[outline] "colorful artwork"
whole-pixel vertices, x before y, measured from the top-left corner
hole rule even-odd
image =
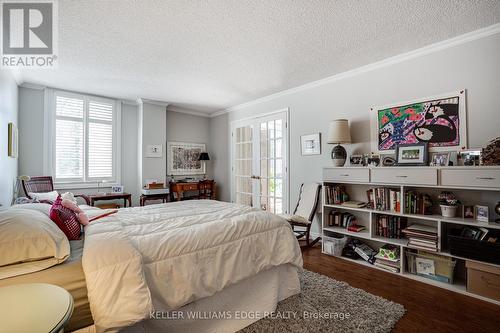
[[[378,151],[385,151],[395,149],[397,144],[411,144],[423,142],[428,142],[429,148],[461,146],[461,142],[465,142],[465,138],[462,138],[465,119],[465,114],[460,110],[463,103],[462,98],[465,98],[462,91],[455,96],[387,108],[377,110]]]

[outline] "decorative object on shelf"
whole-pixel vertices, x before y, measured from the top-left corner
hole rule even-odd
[[[316,134],[303,135],[300,137],[301,143],[301,155],[304,156],[313,155],[317,155],[321,154],[321,134],[319,133],[314,133]]]
[[[124,186],[120,185],[115,185],[111,187],[111,193],[121,194],[124,193]]]
[[[351,138],[348,120],[344,119],[338,119],[330,122],[329,129],[329,133],[327,143],[330,144],[336,144],[331,153],[331,157],[335,166],[339,167],[344,166],[345,162],[347,158],[347,153],[344,147],[339,144],[351,143]]]
[[[488,222],[489,222],[489,211],[488,206],[476,205],[475,208],[475,218],[477,221]]]
[[[204,170],[204,174],[203,179],[206,179],[206,164],[210,159],[209,154],[206,152],[202,152],[199,156],[198,160],[202,162],[204,166],[203,168]]]
[[[350,165],[353,166],[362,166],[364,165],[363,160],[363,155],[361,155],[359,154],[355,155],[354,154],[350,156]]]
[[[405,102],[375,108],[371,108],[371,139],[374,152],[392,152],[398,144],[411,144],[419,142],[428,142],[431,151],[442,151],[454,147],[462,147],[467,145],[466,120],[466,98],[465,89],[456,92]]]
[[[495,213],[500,216],[500,201],[496,204],[495,209]],[[500,223],[500,218],[497,218],[495,221],[495,222]]]
[[[450,157],[450,152],[435,152],[437,153],[432,153],[431,158],[430,166],[447,166],[449,165]]]
[[[444,191],[438,196],[441,209],[442,216],[447,217],[455,217],[458,207],[461,203],[460,202],[452,192]]]
[[[462,205],[463,209],[462,216],[463,218],[472,219],[474,218],[474,205]]]
[[[8,156],[13,158],[17,158],[18,156],[18,130],[15,124],[13,123],[9,123],[8,126]]]
[[[200,161],[199,158],[201,153],[206,151],[206,147],[205,144],[196,143],[174,142],[167,142],[168,151],[167,156],[167,174],[174,175],[188,175],[205,174],[205,164]]]
[[[380,155],[372,153],[371,154],[368,160],[368,165],[376,167],[380,165]]]
[[[482,149],[482,164],[488,166],[500,165],[500,137],[497,137],[497,138],[490,141],[486,147]]]
[[[481,155],[481,151],[477,149],[471,149],[467,150],[462,150],[459,152],[457,157],[458,161],[458,165],[465,166],[476,166],[480,165]]]
[[[161,144],[159,145],[147,145],[146,148],[146,154],[145,154],[147,158],[162,158],[163,154],[162,153],[162,146]]]
[[[388,167],[388,166],[392,166],[396,165],[396,159],[392,156],[384,156],[382,159],[382,165]]]
[[[396,147],[396,157],[398,166],[423,166],[427,165],[428,157],[428,143],[418,143],[416,144],[398,144]]]

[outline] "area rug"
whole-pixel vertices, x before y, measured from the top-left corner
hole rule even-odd
[[[363,290],[351,287],[347,284],[310,271],[304,270],[300,276],[302,292],[279,303],[275,313],[243,329],[238,333],[256,333],[266,332],[281,333],[290,332],[294,333],[317,332],[390,332],[399,319],[405,314],[405,308],[401,305],[378,296],[373,295]]]

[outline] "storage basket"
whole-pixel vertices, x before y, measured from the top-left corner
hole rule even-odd
[[[324,253],[336,256],[340,256],[342,255],[342,251],[344,247],[347,242],[349,237],[342,235],[333,237],[324,236],[322,241],[323,251]]]
[[[406,251],[407,269],[408,273],[421,276],[438,281],[453,284],[454,272],[456,261],[449,257],[445,257],[425,252],[418,252],[420,253]],[[425,265],[432,263],[431,267],[435,269],[425,269]]]
[[[457,256],[491,263],[500,264],[500,242],[492,243],[485,241],[476,240],[468,238],[464,238],[453,234],[449,234],[448,239],[449,249],[451,254]],[[490,231],[490,233],[498,237],[498,233]]]

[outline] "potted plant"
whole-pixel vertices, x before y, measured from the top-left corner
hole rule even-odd
[[[443,191],[439,196],[439,201],[441,209],[442,216],[447,217],[455,217],[456,215],[457,210],[461,203],[452,192]]]

